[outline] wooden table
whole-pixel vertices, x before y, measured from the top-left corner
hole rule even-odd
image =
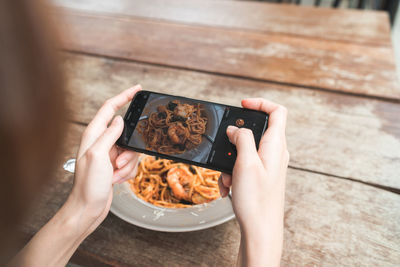
[[[139,82],[146,89],[240,106],[240,99],[251,96],[268,98],[284,105],[289,109],[287,131],[288,144],[291,157],[287,178],[285,214],[285,238],[282,266],[303,265],[348,265],[393,266],[400,263],[400,88],[397,82],[388,16],[381,12],[327,9],[251,2],[191,0],[116,1],[80,0],[55,0],[59,8],[54,13],[56,21],[64,32],[63,49],[66,70],[69,77],[68,96],[70,124],[64,160],[74,157],[78,147],[80,135],[104,100]],[[238,223],[234,220],[210,229],[188,233],[165,233],[146,230],[127,223],[110,213],[105,221],[79,248],[71,260],[77,263],[96,266],[157,265],[180,266],[196,265],[207,266],[232,266],[236,259],[240,236]],[[34,215],[22,228],[23,238],[28,239],[56,212],[65,200],[71,188],[73,175],[64,172],[60,166],[55,179],[36,204]]]

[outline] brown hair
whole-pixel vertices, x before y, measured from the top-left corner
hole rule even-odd
[[[52,168],[55,164],[62,140],[64,121],[63,79],[55,48],[57,44],[54,33],[54,29],[50,29],[51,23],[47,11],[48,6],[44,7],[42,1],[18,0],[7,1],[0,1],[0,150],[0,169],[1,173],[0,188],[0,206],[1,210],[0,231],[0,266],[7,255],[3,250],[15,233],[15,227],[23,218],[26,210],[41,186],[51,176]]]

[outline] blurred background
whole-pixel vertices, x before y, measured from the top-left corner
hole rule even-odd
[[[400,80],[400,21],[397,16],[399,8],[398,4],[399,0],[271,0],[265,1],[263,2],[277,3],[275,2],[286,3],[295,3],[306,6],[334,7],[341,8],[352,8],[356,9],[377,10],[383,10],[388,12],[390,18],[392,29],[392,40],[396,59],[397,73]],[[255,1],[253,0],[243,0],[246,1]]]

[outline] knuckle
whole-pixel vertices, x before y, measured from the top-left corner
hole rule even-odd
[[[288,111],[288,110],[285,106],[281,105],[278,105],[278,109],[281,113],[285,114],[285,117],[287,115]]]
[[[108,99],[104,102],[103,107],[108,106],[110,106],[112,103],[112,99],[110,99],[112,98]]]
[[[96,149],[91,148],[87,150],[86,155],[88,158],[89,159],[96,159],[100,157],[100,154],[98,150]]]
[[[87,127],[83,133],[82,135],[82,139],[85,140],[90,140],[92,135],[92,133],[89,127]]]
[[[136,160],[136,153],[132,151],[127,151],[125,154],[125,156],[128,160],[132,161]]]
[[[118,133],[119,133],[121,126],[115,123],[112,123],[108,128],[105,133],[105,134],[109,136],[113,136],[117,134]]]
[[[101,108],[101,109],[106,110],[113,109],[114,106],[113,101],[111,98],[106,100]]]
[[[290,154],[288,150],[286,148],[284,155],[286,161],[289,162],[290,160]]]

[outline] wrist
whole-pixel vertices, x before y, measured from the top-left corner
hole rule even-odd
[[[242,258],[246,266],[279,266],[282,252],[283,240],[283,226],[278,225],[274,227],[268,224],[266,224],[260,227],[256,225],[247,228],[241,227],[241,241],[243,253]]]
[[[91,225],[89,220],[86,220],[84,214],[86,208],[78,204],[74,198],[70,196],[64,204],[51,220],[37,233],[35,235],[24,248],[15,258],[13,264],[17,266],[24,265],[27,261],[30,266],[65,266],[72,255],[80,244],[90,232],[89,230]]]
[[[93,215],[88,210],[88,205],[83,202],[76,197],[71,193],[67,200],[57,214],[59,222],[63,225],[63,229],[68,229],[77,239],[81,238],[83,240],[89,233],[87,233],[91,226],[93,224],[97,217]]]

